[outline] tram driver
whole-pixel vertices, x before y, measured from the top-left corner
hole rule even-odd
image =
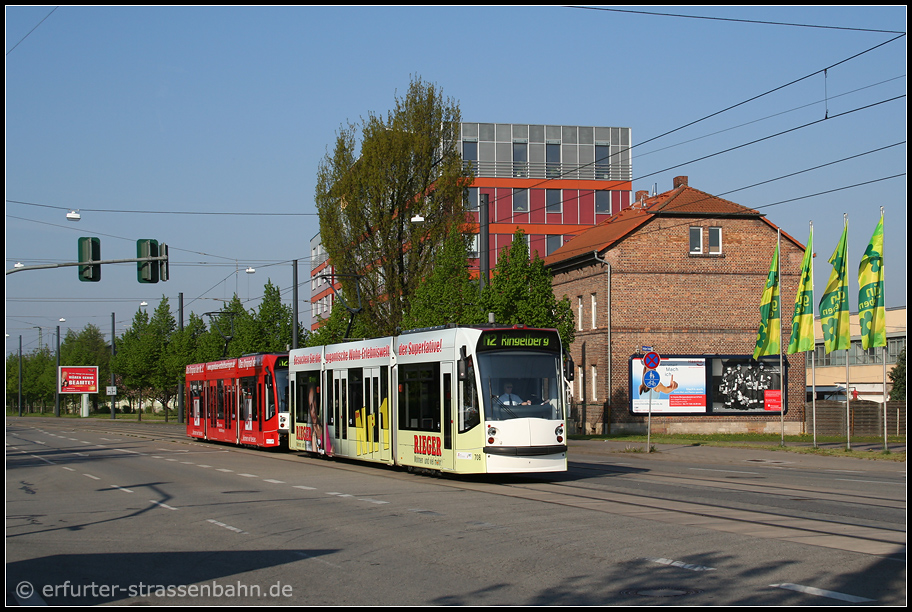
[[[507,406],[516,405],[531,405],[531,400],[524,401],[517,395],[513,393],[513,384],[510,380],[504,383],[504,393],[500,396],[499,400],[502,404]]]

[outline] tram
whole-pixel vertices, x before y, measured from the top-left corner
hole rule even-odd
[[[267,448],[286,447],[290,422],[288,405],[288,354],[267,354],[263,353],[212,362],[187,365],[185,373],[185,397],[189,412],[187,420],[187,435],[193,438]]]
[[[288,356],[292,407],[289,449],[325,455],[457,474],[559,472],[567,470],[566,416],[569,390],[562,369],[563,352],[557,330],[510,327],[450,327],[416,331],[392,337],[292,350]]]

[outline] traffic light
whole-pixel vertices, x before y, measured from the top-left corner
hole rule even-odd
[[[165,257],[165,259],[158,262],[159,266],[159,281],[165,282],[169,280],[169,270],[168,247],[165,243],[159,246],[159,255]]]
[[[159,261],[146,261],[144,262],[137,262],[137,278],[140,283],[157,283],[159,280]],[[150,239],[141,239],[137,241],[137,258],[159,257],[159,246],[158,241]]]
[[[80,264],[78,267],[78,276],[80,281],[87,282],[98,282],[101,278],[101,264],[92,262],[100,262],[101,258],[100,249],[100,239],[96,237],[80,237],[78,240],[78,260]]]

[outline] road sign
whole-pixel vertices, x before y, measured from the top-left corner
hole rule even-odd
[[[661,357],[655,352],[653,351],[646,354],[643,359],[643,363],[646,368],[651,369],[655,369],[659,366],[661,362]]]
[[[658,385],[660,381],[660,376],[655,370],[651,369],[645,372],[643,378],[643,383],[647,388],[652,389]]]

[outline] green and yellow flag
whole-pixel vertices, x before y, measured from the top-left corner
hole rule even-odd
[[[861,334],[862,348],[886,346],[885,322],[883,250],[884,246],[883,219],[882,215],[859,266],[859,319]]]
[[[840,241],[829,261],[833,268],[819,305],[825,349],[825,353],[829,353],[834,350],[848,349],[850,344],[849,317],[848,282],[846,253],[847,249],[847,222]]]
[[[780,329],[781,325],[780,314],[779,283],[779,246],[777,242],[760,306],[761,320],[755,350],[752,358],[756,359],[765,355],[777,354],[781,353],[780,338]]]
[[[796,294],[791,336],[787,350],[788,354],[810,351],[814,350],[815,343],[813,299],[813,228],[811,228],[807,245],[802,263],[800,284]]]

